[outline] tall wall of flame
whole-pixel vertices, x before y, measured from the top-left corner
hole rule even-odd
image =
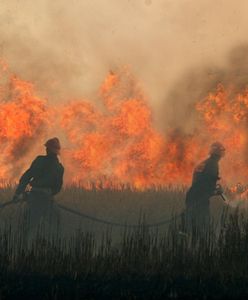
[[[0,170],[0,181],[15,181],[38,153],[38,146],[43,144],[44,139],[57,132],[63,139],[64,149],[62,153],[62,159],[65,165],[67,183],[79,183],[88,189],[93,186],[116,188],[124,186],[130,186],[141,189],[163,186],[170,184],[189,184],[194,166],[208,155],[208,148],[211,143],[218,140],[227,147],[227,157],[222,160],[222,176],[226,183],[245,182],[248,174],[247,149],[248,89],[241,90],[238,94],[232,87],[225,87],[219,84],[216,89],[194,104],[194,109],[196,114],[195,125],[190,132],[180,129],[171,127],[166,133],[158,130],[154,122],[148,98],[143,92],[140,84],[127,67],[118,70],[109,72],[96,94],[97,104],[89,99],[68,100],[66,104],[55,107],[47,104],[45,100],[38,97],[32,83],[19,79],[11,73],[2,61],[0,99],[0,145],[1,149]],[[164,118],[168,117],[165,111]],[[61,128],[58,132],[58,123]]]
[[[50,122],[49,117],[50,113],[46,104],[46,101],[36,96],[32,83],[22,80],[10,73],[5,62],[1,62],[0,81],[0,149],[1,153],[0,160],[0,181],[5,182],[14,181],[23,169],[26,161],[30,158],[30,154],[34,152],[39,142],[44,136]]]

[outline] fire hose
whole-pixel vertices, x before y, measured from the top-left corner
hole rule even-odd
[[[119,227],[139,228],[140,227],[157,227],[162,226],[168,224],[172,221],[179,218],[179,217],[183,216],[184,212],[183,212],[176,216],[169,219],[163,220],[162,221],[148,224],[129,224],[113,222],[101,219],[84,214],[74,210],[62,205],[58,204],[57,205],[58,207],[66,211],[90,220],[107,225]]]
[[[130,228],[149,227],[158,227],[170,223],[171,221],[180,217],[185,213],[183,211],[181,214],[177,215],[173,218],[167,219],[159,222],[148,224],[127,224],[123,223],[113,222],[106,220],[101,219],[96,217],[85,214],[75,210],[63,205],[56,203],[57,207],[65,211],[81,217],[90,220],[110,226],[123,227]],[[20,200],[18,201],[14,201],[16,202],[10,201],[6,202],[0,205],[0,210],[10,205],[16,204],[18,203],[25,202],[24,200]]]
[[[181,218],[185,213],[185,211],[184,211],[179,214],[174,216],[174,217],[157,222],[148,224],[129,224],[114,222],[109,221],[85,214],[75,210],[63,205],[56,203],[57,207],[65,211],[81,217],[95,222],[105,224],[105,225],[118,227],[133,228],[145,227],[149,228],[154,227],[159,227],[170,223],[174,220]],[[0,205],[0,209],[2,209],[10,205],[15,204],[22,202],[24,202],[27,200],[23,200],[13,201],[11,200]],[[227,202],[227,199],[224,193],[219,193],[219,194],[224,201]]]

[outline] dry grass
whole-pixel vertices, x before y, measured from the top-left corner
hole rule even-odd
[[[40,299],[119,299],[198,298],[207,298],[220,299],[224,297],[237,298],[248,294],[247,282],[248,278],[248,221],[245,214],[238,211],[231,211],[222,216],[221,222],[212,224],[208,230],[184,236],[178,233],[184,230],[181,219],[173,219],[168,226],[149,230],[142,225],[136,230],[111,228],[79,219],[62,212],[60,228],[64,231],[62,235],[57,231],[46,231],[42,224],[34,238],[28,236],[28,218],[24,215],[24,204],[16,207],[11,207],[1,212],[2,222],[0,234],[0,292],[3,299],[14,299],[20,297]],[[169,217],[183,209],[184,188],[139,192],[128,189],[123,191],[99,190],[86,191],[72,187],[64,190],[56,201],[97,217],[120,222],[137,223],[138,221],[153,222]],[[6,200],[14,191],[11,186],[1,191]],[[216,200],[213,208],[217,211],[222,204]]]

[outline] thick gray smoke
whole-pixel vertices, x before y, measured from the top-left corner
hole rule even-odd
[[[231,88],[234,95],[243,91],[248,87],[248,43],[246,44],[242,44],[231,49],[225,57],[226,61],[224,66],[211,65],[203,64],[189,70],[186,70],[183,76],[177,80],[171,88],[165,99],[164,106],[165,109],[168,113],[168,118],[165,125],[170,128],[177,127],[182,127],[190,132],[194,128],[196,127],[196,115],[195,104],[199,101],[204,99],[210,92],[214,92],[219,84],[222,84],[226,89]]]
[[[191,111],[190,104],[204,95],[219,82],[231,77],[244,77],[246,73],[243,63],[240,48],[235,48],[247,42],[247,15],[248,4],[247,0],[214,1],[204,0],[200,1],[194,0],[87,0],[83,1],[75,0],[35,0],[2,0],[0,4],[0,55],[9,63],[11,70],[24,79],[32,81],[37,87],[38,93],[52,102],[65,102],[72,99],[85,97],[93,99],[100,84],[109,70],[128,64],[140,81],[154,111],[154,119],[162,128],[170,126],[172,122],[181,123],[186,108]]]

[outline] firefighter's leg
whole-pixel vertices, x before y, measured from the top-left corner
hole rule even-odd
[[[46,213],[46,205],[44,202],[44,197],[40,194],[36,192],[31,192],[28,198],[27,205],[29,221],[29,232],[33,234],[32,235],[36,234],[39,227],[44,221],[44,220]]]
[[[61,229],[60,218],[60,213],[59,209],[53,201],[52,200],[49,206],[48,216],[48,220],[49,232],[54,235],[60,234]]]
[[[186,206],[185,215],[185,231],[188,233],[192,233],[192,230],[193,232],[196,217],[194,216],[196,215],[194,207],[190,205],[188,205]]]

